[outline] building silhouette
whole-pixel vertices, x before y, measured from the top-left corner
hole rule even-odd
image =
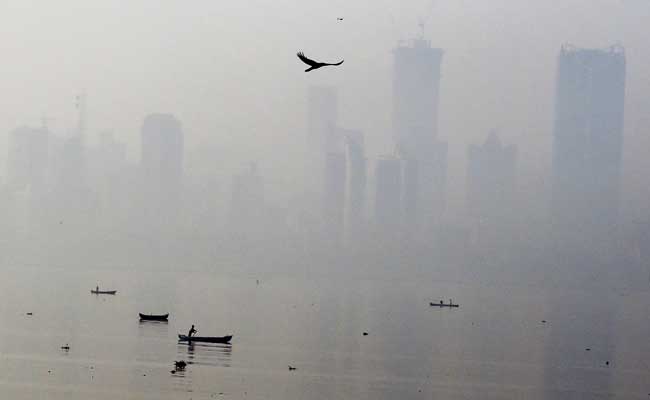
[[[347,174],[345,153],[332,152],[327,154],[325,166],[325,172],[323,194],[323,224],[325,231],[324,239],[335,245],[341,244],[344,226],[345,216],[345,202]]]
[[[445,206],[445,195],[447,160],[447,144],[438,140],[438,112],[441,70],[443,51],[437,48],[432,48],[430,42],[422,39],[416,39],[408,44],[400,44],[394,51],[393,86],[393,135],[396,148],[400,157],[407,161],[405,169],[405,192],[404,204],[406,208],[406,217],[409,222],[417,221],[421,228],[430,228],[441,216]]]
[[[44,189],[47,181],[47,176],[49,156],[49,132],[46,127],[39,128],[21,127],[12,131],[9,136],[9,143],[7,167],[7,182],[12,189],[22,189],[28,187],[32,189]]]
[[[377,161],[375,173],[375,193],[374,206],[375,222],[378,229],[381,233],[390,233],[397,234],[401,228],[403,217],[402,194],[402,162],[399,158],[388,155],[380,157]]]
[[[496,132],[492,131],[488,136],[485,142],[481,145],[469,145],[468,150],[467,191],[467,200],[468,214],[482,224],[489,225],[498,224],[512,215],[515,198],[515,178],[517,149],[513,146],[503,146]]]
[[[430,145],[431,139],[438,136],[438,110],[441,67],[443,51],[437,48],[432,48],[429,41],[417,39],[408,45],[401,44],[393,51],[394,57],[393,84],[393,131],[396,142],[407,147],[409,152],[417,152],[416,146],[423,144]]]
[[[324,186],[325,166],[328,153],[339,153],[344,150],[341,138],[337,136],[338,114],[338,94],[336,88],[328,86],[310,86],[307,93],[307,132],[305,154],[305,186],[310,194],[322,197],[322,190]],[[314,198],[312,203],[316,204],[320,199]]]
[[[558,58],[554,131],[553,138],[552,215],[555,232],[567,232],[583,238],[592,234],[606,234],[618,224],[622,155],[626,62],[624,49],[620,46],[614,46],[607,49],[583,49],[563,45]]]
[[[151,114],[145,118],[141,130],[141,173],[143,196],[143,202],[142,212],[146,222],[152,226],[173,228],[179,221],[181,206],[183,175],[183,160],[184,138],[180,122],[173,116],[169,114]]]
[[[345,138],[347,149],[348,182],[347,187],[347,233],[349,241],[353,241],[358,240],[363,233],[365,208],[366,204],[367,176],[367,161],[365,155],[364,135],[361,131],[355,130],[344,130],[342,134]]]
[[[7,159],[7,185],[3,189],[3,204],[5,216],[3,221],[9,231],[20,234],[33,232],[34,228],[42,223],[45,209],[48,205],[49,151],[50,134],[46,127],[37,128],[27,127],[19,127],[10,132]]]

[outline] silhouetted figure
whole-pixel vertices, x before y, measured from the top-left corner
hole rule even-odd
[[[440,301],[440,305],[442,306],[443,305],[443,301],[441,299]]]
[[[96,286],[96,292],[99,292],[99,286]]]
[[[338,66],[340,65],[345,61],[343,60],[338,63],[327,63],[317,62],[306,57],[304,55],[301,51],[297,53],[298,58],[306,64],[310,66],[310,68],[309,68],[304,71],[307,72],[326,66]]]
[[[188,338],[190,337],[197,332],[194,325],[192,325],[191,328],[188,333]]]

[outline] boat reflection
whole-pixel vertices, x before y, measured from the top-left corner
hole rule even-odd
[[[170,321],[166,320],[162,321],[150,320],[145,320],[141,319],[140,318],[139,323],[141,326],[144,325],[168,325]]]
[[[232,345],[228,344],[215,344],[193,343],[187,344],[178,344],[178,359],[185,357],[188,364],[207,366],[227,367],[231,367]]]

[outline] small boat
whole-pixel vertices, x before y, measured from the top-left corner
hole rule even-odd
[[[430,306],[433,307],[443,307],[458,308],[459,306],[459,304],[446,303],[436,303],[430,302]]]
[[[97,290],[91,289],[91,293],[99,295],[100,294],[111,295],[115,295],[117,291],[115,290]]]
[[[231,335],[220,337],[203,337],[195,336],[189,337],[186,335],[178,334],[179,341],[195,342],[218,343],[230,343],[233,336]]]
[[[169,316],[169,314],[163,314],[159,315],[153,314],[145,314],[139,313],[140,320],[151,321],[167,321]]]

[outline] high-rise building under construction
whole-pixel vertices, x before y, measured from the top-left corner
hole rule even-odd
[[[407,161],[406,173],[414,176],[404,176],[409,187],[404,192],[404,214],[408,219],[429,225],[440,217],[444,208],[447,155],[447,144],[438,140],[438,115],[441,69],[443,50],[436,48],[432,48],[430,42],[422,39],[416,39],[408,44],[400,44],[394,51],[393,88],[393,134],[397,155]]]
[[[624,49],[618,45],[605,49],[583,49],[563,45],[558,60],[553,147],[552,214],[555,227],[563,231],[569,230],[580,234],[606,232],[616,226],[618,219],[622,156],[626,63]]]

